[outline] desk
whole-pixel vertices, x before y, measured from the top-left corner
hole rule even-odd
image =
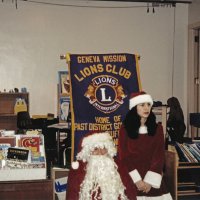
[[[53,124],[48,126],[48,128],[54,128],[56,131],[56,135],[57,149],[57,153],[58,165],[62,164],[61,163],[60,156],[60,133],[61,131],[66,132],[70,129],[71,125],[70,123],[56,123],[58,124]]]

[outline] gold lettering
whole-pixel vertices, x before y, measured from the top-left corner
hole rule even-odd
[[[107,64],[106,67],[106,71],[110,73],[112,72],[112,65],[111,64]]]
[[[116,65],[107,64],[106,67],[106,72],[114,74],[118,74],[123,77],[127,79],[130,78],[131,74],[132,73],[128,70],[122,67],[121,66],[118,70],[116,66]]]
[[[114,116],[114,121],[116,122],[120,122],[121,120],[121,115],[117,115],[119,116]]]
[[[117,122],[119,123],[114,123],[114,129],[120,129],[120,128],[122,124],[122,122]]]
[[[75,123],[75,130],[87,130],[88,124],[89,123]]]
[[[96,122],[99,123],[110,123],[109,118],[110,117],[95,117]]]
[[[74,75],[76,79],[80,82],[85,78],[81,77],[79,78],[77,74]]]
[[[75,74],[74,76],[80,83],[83,79],[84,81],[84,78],[88,77],[92,74],[98,73],[99,72],[103,72],[104,69],[102,64],[100,64],[94,65],[96,64],[92,65],[88,67],[86,67],[79,71],[80,73],[80,75]]]
[[[97,130],[104,131],[108,131],[112,130],[112,124],[101,124],[89,123],[89,130]]]
[[[105,55],[107,56],[103,56],[103,61],[106,62],[126,62],[127,61],[126,56],[127,55]]]
[[[95,63],[100,62],[100,60],[99,56],[77,56],[77,62],[80,63]]]
[[[127,70],[124,76],[126,79],[129,79],[131,75],[131,72]]]

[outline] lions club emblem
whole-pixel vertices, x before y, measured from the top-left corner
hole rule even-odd
[[[123,99],[126,98],[127,95],[125,95],[123,88],[121,84],[119,84],[117,79],[111,76],[107,75],[102,75],[92,79],[91,83],[88,85],[87,90],[84,95],[86,97],[89,99],[89,103],[91,104],[97,109],[105,113],[110,113],[116,110],[120,105],[124,103]]]

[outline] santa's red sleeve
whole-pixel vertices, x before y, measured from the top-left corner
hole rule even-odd
[[[71,168],[69,172],[68,177],[66,193],[66,200],[79,200],[79,196],[80,186],[84,178],[85,174],[85,169],[84,171],[85,165],[83,162],[79,162],[79,168],[77,169],[73,169]]]

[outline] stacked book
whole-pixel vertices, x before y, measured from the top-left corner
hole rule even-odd
[[[183,144],[176,142],[175,145],[175,147],[179,157],[179,161],[182,162],[196,163],[200,163],[200,143],[196,142],[198,143],[183,143]]]

